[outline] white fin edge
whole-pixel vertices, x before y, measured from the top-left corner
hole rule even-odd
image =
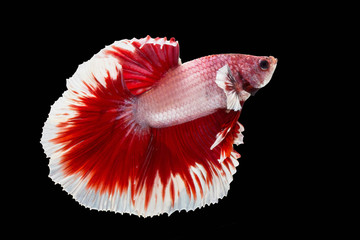
[[[242,133],[244,130],[244,128],[242,124],[238,122],[237,123],[239,126],[239,132],[236,136],[234,140],[234,144],[238,146],[239,144],[243,144],[243,137],[244,137]]]
[[[222,142],[228,133],[232,128],[230,127],[221,131],[216,135],[216,139],[212,146],[211,145],[210,150],[213,150],[218,144]],[[243,137],[244,137],[242,133],[244,130],[244,128],[242,124],[238,122],[237,123],[239,126],[239,131],[236,136],[234,140],[234,144],[238,146],[238,145],[243,144]],[[224,160],[224,156],[222,154],[220,157],[220,161]]]
[[[215,142],[213,144],[210,148],[210,150],[214,150],[212,149],[215,148],[218,144],[222,142],[228,133],[231,129],[231,127],[230,127],[228,128],[227,128],[223,130],[218,133],[217,133]]]
[[[101,194],[97,191],[86,187],[88,180],[76,175],[65,176],[63,173],[59,164],[54,162],[49,165],[50,169],[49,177],[56,183],[60,184],[64,190],[68,193],[81,205],[87,208],[102,211],[109,211],[124,214],[136,215],[140,217],[151,217],[163,214],[170,215],[177,211],[191,211],[216,203],[221,199],[226,196],[230,188],[230,184],[233,180],[233,176],[236,172],[236,168],[239,164],[237,160],[238,156],[232,153],[231,157],[232,165],[226,165],[220,161],[222,168],[215,171],[213,177],[212,184],[206,184],[206,172],[201,164],[197,164],[190,169],[190,174],[193,179],[200,179],[196,186],[196,198],[192,193],[190,197],[186,190],[186,185],[182,179],[177,175],[172,174],[169,182],[165,185],[162,184],[158,175],[155,179],[155,187],[151,195],[148,207],[144,209],[145,194],[144,190],[135,196],[136,202],[134,206],[133,202],[130,185],[127,191],[121,193],[117,190],[112,194],[105,193]],[[173,182],[175,197],[173,204],[170,195],[170,182]],[[202,197],[201,188],[203,189],[204,194]],[[163,200],[163,192],[165,194]]]

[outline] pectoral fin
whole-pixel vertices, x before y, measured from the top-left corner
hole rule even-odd
[[[221,68],[217,71],[216,79],[215,81],[218,86],[222,89],[223,89],[226,95],[227,99],[227,109],[229,110],[240,111],[242,107],[241,106],[240,102],[239,93],[241,88],[239,84],[234,77],[228,65],[227,64]]]

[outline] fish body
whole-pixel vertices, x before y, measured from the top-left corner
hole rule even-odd
[[[248,60],[253,60],[254,56],[239,54],[220,54],[200,58],[186,63],[168,71],[154,88],[140,96],[138,102],[137,117],[138,121],[147,126],[159,128],[171,126],[193,120],[213,113],[217,110],[227,108],[226,102],[227,98],[224,90],[217,85],[216,80],[217,71],[224,66],[228,66],[231,73],[236,73],[237,78],[236,81],[242,83],[238,75],[242,71],[250,71],[244,74],[253,76],[254,72],[251,68],[254,64]],[[241,89],[238,89],[242,103],[251,95],[244,90],[241,94]],[[267,83],[262,83],[257,80],[251,80],[256,83],[258,89]],[[264,81],[269,81],[270,79]]]
[[[179,57],[179,46],[175,39],[145,37],[147,38],[118,41],[102,50],[87,62],[81,64],[73,76],[67,80],[67,90],[53,105],[44,126],[41,142],[46,154],[50,159],[50,177],[54,182],[58,183],[81,204],[90,208],[138,215],[143,217],[183,210],[191,210],[216,202],[227,194],[240,156],[233,148],[233,144],[241,144],[243,127],[237,120],[246,99],[269,82],[278,61],[273,57],[262,57],[240,54],[220,54],[203,57],[182,64]]]

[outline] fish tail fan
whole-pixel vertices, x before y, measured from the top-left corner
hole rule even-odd
[[[67,80],[67,89],[51,108],[48,118],[44,124],[41,141],[45,154],[50,158],[49,165],[50,171],[49,176],[54,182],[59,184],[81,204],[89,208],[141,215],[145,215],[136,204],[139,193],[137,185],[140,178],[138,169],[143,165],[148,153],[149,144],[151,140],[151,129],[139,125],[134,118],[137,96],[149,90],[169,68],[179,65],[179,45],[174,39],[147,38],[118,41],[102,50],[87,62],[80,65],[74,75]]]
[[[54,182],[58,183],[81,204],[87,207],[102,210],[111,210],[119,212],[134,212],[128,199],[132,199],[132,185],[134,181],[135,170],[139,160],[144,158],[150,136],[150,129],[143,128],[136,123],[133,116],[133,108],[136,98],[127,88],[122,76],[122,67],[115,59],[109,58],[95,57],[89,61],[80,65],[73,77],[67,80],[68,90],[55,103],[52,107],[47,120],[44,126],[41,141],[45,152],[49,159],[50,177]]]

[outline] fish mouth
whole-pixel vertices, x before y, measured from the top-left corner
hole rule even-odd
[[[272,56],[269,56],[268,59],[270,60],[271,64],[276,65],[278,60],[278,59]]]

